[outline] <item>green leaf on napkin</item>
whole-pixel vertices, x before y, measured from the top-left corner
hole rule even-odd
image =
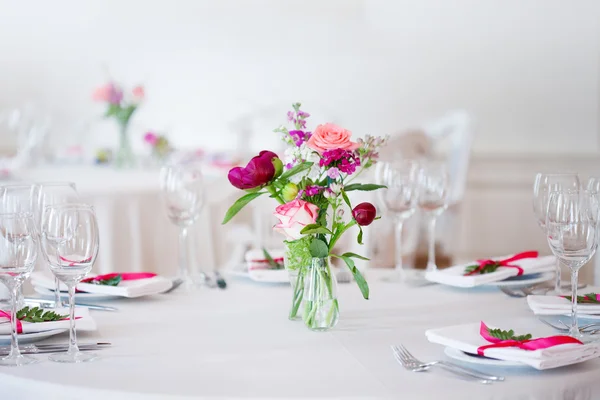
[[[582,304],[600,304],[600,301],[597,300],[597,294],[595,293],[589,293],[582,296],[577,296],[577,303]],[[572,296],[562,296],[565,298],[569,300],[570,301],[572,300]]]
[[[48,311],[44,312],[44,310],[38,307],[31,308],[27,306],[17,312],[17,319],[22,321],[35,323],[37,322],[41,322],[56,321],[64,319],[68,317],[67,315],[61,315],[56,313],[52,311]]]
[[[263,248],[263,253],[268,263],[271,267],[271,269],[277,269],[277,270],[285,268],[284,267],[284,265],[275,261],[266,249],[267,248]]]
[[[488,264],[486,265],[478,271],[478,274],[483,274],[495,272],[500,265],[499,263],[495,263],[493,264]],[[476,264],[475,265],[471,265],[466,267],[465,270],[465,275],[471,273],[476,270],[480,268],[480,265]]]
[[[521,341],[528,340],[532,338],[532,334],[518,335],[517,337],[512,329],[507,331],[499,329],[487,329],[490,336],[503,340],[512,340]]]
[[[122,275],[117,275],[113,277],[106,279],[93,279],[87,283],[98,285],[111,286],[118,286],[119,284],[122,280]]]

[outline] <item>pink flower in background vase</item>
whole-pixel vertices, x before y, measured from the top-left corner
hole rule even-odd
[[[306,145],[321,154],[328,150],[337,149],[355,151],[360,145],[350,140],[352,134],[350,131],[331,123],[328,123],[317,126],[308,140]]]
[[[123,94],[122,90],[118,88],[115,84],[111,82],[94,90],[92,96],[93,100],[98,101],[107,102],[111,104],[120,104],[123,98]]]
[[[152,146],[155,146],[158,141],[158,135],[152,132],[147,132],[144,137],[144,141]]]
[[[132,94],[135,101],[139,102],[143,100],[145,96],[145,91],[143,86],[137,86],[132,89]]]
[[[298,240],[303,236],[300,232],[305,226],[316,223],[319,209],[316,205],[302,200],[297,199],[291,202],[278,206],[273,214],[278,218],[280,222],[274,226],[274,230],[285,235],[288,240]]]

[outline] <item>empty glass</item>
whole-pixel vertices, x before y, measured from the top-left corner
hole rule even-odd
[[[18,345],[17,326],[18,296],[22,285],[34,268],[38,252],[38,246],[36,228],[34,222],[33,215],[29,213],[14,213],[10,214],[0,214],[0,280],[6,285],[10,292],[11,304],[11,347],[9,355],[0,359],[0,365],[11,366],[18,366],[38,362],[35,358],[20,354]]]
[[[538,173],[535,178],[533,192],[533,207],[535,216],[539,226],[544,230],[546,229],[546,223],[549,195],[553,191],[578,191],[580,187],[580,181],[577,174],[573,173],[551,173],[553,174]],[[557,258],[556,268],[555,287],[554,291],[549,293],[559,295],[562,291],[560,259]]]
[[[600,193],[600,178],[595,177],[591,177],[588,179],[587,186],[587,190],[594,193]]]
[[[596,196],[587,191],[578,190],[576,191],[569,191],[551,192],[549,197],[547,215],[545,224],[548,242],[553,254],[571,269],[572,322],[569,335],[575,337],[582,337],[578,328],[577,311],[577,300],[578,270],[592,258],[598,246],[597,236],[598,228],[598,200]]]
[[[34,199],[36,206],[36,223],[41,232],[41,227],[43,219],[42,212],[48,207],[46,206],[70,203],[77,203],[79,198],[75,184],[71,182],[46,182],[35,184],[35,199]],[[55,295],[54,300],[55,308],[63,307],[63,302],[61,301],[60,282],[56,276],[55,279]]]
[[[99,237],[96,217],[93,207],[83,204],[65,204],[46,207],[43,214],[42,233],[41,238],[42,252],[54,275],[67,286],[69,298],[70,337],[69,349],[66,353],[50,355],[49,359],[56,362],[73,363],[90,361],[96,358],[95,354],[87,352],[80,352],[77,343],[76,335],[75,304],[74,299],[76,286],[91,270],[98,254],[99,244]]]
[[[398,275],[402,280],[407,281],[419,280],[421,278],[416,270],[407,271],[403,268],[402,255],[402,234],[404,222],[415,213],[417,205],[418,191],[419,167],[416,162],[408,161],[398,161],[400,162],[383,163],[380,170],[381,176],[381,182],[388,188],[379,191],[381,200],[389,214],[393,216],[396,224],[395,235],[395,269]]]
[[[427,271],[433,271],[437,270],[435,255],[435,243],[436,219],[448,208],[449,181],[448,174],[446,165],[442,163],[430,162],[422,165],[422,169],[419,180],[419,195],[418,204],[420,209],[425,216],[429,218],[429,243]]]
[[[187,238],[188,229],[198,218],[204,203],[204,188],[200,164],[192,162],[167,165],[161,171],[161,184],[163,197],[167,210],[168,218],[179,228],[179,277],[183,282],[182,286],[188,290],[194,286],[189,270]]]

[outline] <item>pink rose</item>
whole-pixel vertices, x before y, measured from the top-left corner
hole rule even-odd
[[[274,230],[285,235],[288,240],[298,240],[303,236],[300,232],[305,226],[316,223],[319,209],[316,205],[302,200],[294,200],[294,201],[278,206],[273,214],[278,218],[280,222],[274,226]]]
[[[322,154],[324,152],[331,149],[356,150],[360,145],[350,140],[351,132],[332,123],[326,123],[316,127],[307,143],[308,147],[313,149]]]
[[[137,86],[132,89],[132,94],[134,98],[134,100],[139,101],[143,100],[145,96],[145,91],[143,86]]]
[[[120,103],[123,98],[123,92],[113,83],[109,83],[96,89],[95,89],[92,95],[92,99],[95,101],[107,102],[115,105]]]

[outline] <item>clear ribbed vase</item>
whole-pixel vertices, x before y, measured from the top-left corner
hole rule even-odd
[[[339,309],[337,297],[337,283],[335,275],[331,272],[330,258],[312,258],[310,265],[306,267],[304,276],[303,305],[303,321],[308,328],[314,331],[325,331],[331,329],[337,324],[339,317]]]

